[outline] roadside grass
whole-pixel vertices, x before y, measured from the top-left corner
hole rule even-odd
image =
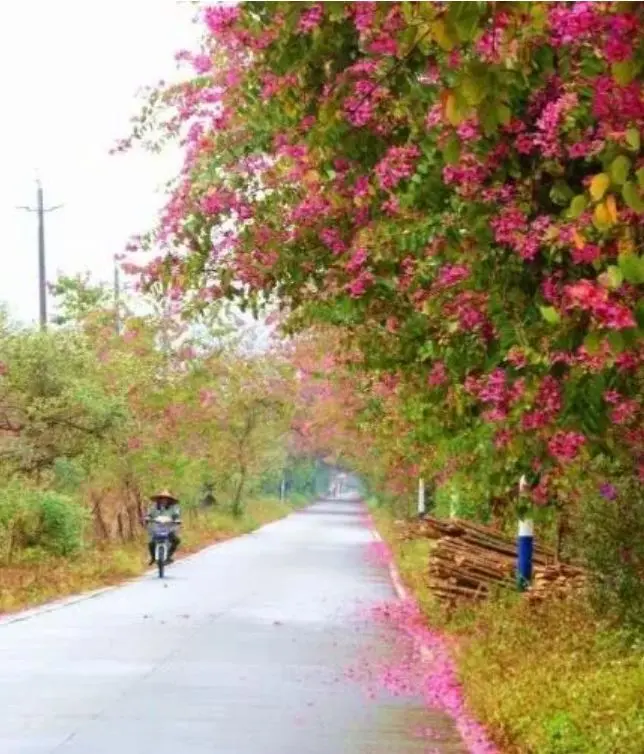
[[[403,581],[415,596],[431,624],[442,629],[452,642],[466,698],[473,714],[486,726],[503,751],[509,754],[642,754],[644,750],[644,642],[615,628],[598,622],[584,599],[545,602],[539,605],[530,604],[518,595],[495,598],[475,608],[460,608],[448,617],[433,600],[426,581],[427,559],[430,543],[420,540],[404,542],[397,540],[392,518],[384,510],[376,510],[373,517],[381,534],[391,547]]]
[[[28,550],[18,554],[10,565],[0,565],[0,615],[41,604],[78,593],[116,584],[144,573],[149,568],[145,534],[131,542],[87,547],[76,557],[54,557],[39,550]],[[303,505],[305,501],[299,499],[294,503],[285,503],[275,499],[257,499],[248,502],[243,515],[236,519],[225,509],[187,513],[182,533],[182,545],[177,554],[178,559],[217,542],[248,533],[266,524],[284,517]]]

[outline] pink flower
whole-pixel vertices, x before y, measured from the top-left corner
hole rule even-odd
[[[442,361],[437,361],[433,365],[428,377],[428,384],[432,387],[438,387],[445,384],[447,381],[447,371],[445,365]]]
[[[346,286],[347,291],[351,297],[356,298],[363,296],[366,291],[370,288],[374,281],[374,276],[368,270],[362,270],[359,276],[357,277]]]
[[[377,9],[377,2],[361,2],[359,3],[353,3],[350,7],[349,12],[353,17],[354,25],[359,32],[365,32],[370,30],[374,23]]]
[[[347,250],[347,246],[341,237],[340,232],[335,228],[325,228],[319,232],[319,237],[323,242],[335,255],[339,255],[343,253]]]
[[[610,414],[612,423],[623,425],[632,423],[637,415],[640,407],[638,401],[633,399],[629,400],[623,399],[616,402],[613,409]]]
[[[634,317],[629,308],[622,304],[611,300],[608,291],[594,282],[587,280],[581,280],[575,283],[567,285],[564,290],[567,308],[571,309],[578,308],[592,312],[600,325],[609,329],[627,329],[637,326]]]
[[[353,254],[350,260],[346,263],[345,268],[350,273],[356,272],[362,268],[366,261],[368,257],[368,251],[364,248],[358,248]]]
[[[543,379],[535,397],[533,404],[536,408],[525,413],[522,418],[522,428],[527,431],[538,429],[545,426],[556,417],[561,409],[562,401],[560,383],[553,377],[548,375]]]
[[[443,108],[440,102],[438,102],[431,107],[428,112],[425,121],[425,126],[429,129],[442,124],[443,120]]]
[[[510,442],[512,438],[511,432],[507,429],[503,429],[498,431],[495,436],[494,441],[495,448],[499,449],[503,449],[507,447]]]
[[[375,172],[378,178],[380,186],[384,189],[391,190],[402,180],[411,176],[415,169],[415,161],[420,155],[420,151],[418,147],[414,145],[407,146],[391,146],[385,155],[375,167]]]
[[[397,215],[400,211],[400,203],[397,195],[391,194],[388,199],[383,202],[381,206],[382,210],[387,214],[391,216]]]
[[[212,6],[204,8],[204,18],[210,32],[213,36],[219,36],[224,34],[232,28],[238,19],[240,11],[239,6],[223,6]]]
[[[449,287],[457,284],[468,278],[470,273],[469,268],[463,265],[445,265],[440,270],[437,280],[437,284],[442,287]]]
[[[614,14],[607,19],[608,34],[604,48],[604,53],[610,62],[620,62],[625,60],[632,56],[633,52],[633,44],[636,40],[639,29],[639,23],[635,14]]]
[[[600,247],[594,244],[586,244],[581,248],[573,247],[570,252],[572,259],[575,264],[590,264],[599,258],[601,253]]]
[[[470,119],[462,122],[457,128],[457,136],[464,141],[473,141],[479,139],[481,135],[478,123],[475,119]]]
[[[324,11],[322,3],[317,3],[303,11],[298,22],[298,31],[307,33],[318,27],[322,19]]]
[[[601,30],[602,26],[601,9],[593,2],[576,2],[569,5],[554,3],[548,7],[549,13],[550,35],[552,43],[556,46],[579,44],[596,36]]]
[[[551,455],[561,463],[566,463],[574,460],[577,456],[581,447],[586,443],[586,439],[581,433],[572,432],[558,431],[550,440],[548,444],[548,449]]]
[[[375,54],[391,56],[396,56],[398,52],[398,44],[395,39],[392,38],[386,34],[380,34],[368,46],[368,51]]]

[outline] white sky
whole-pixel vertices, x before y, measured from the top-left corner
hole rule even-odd
[[[90,270],[96,279],[112,280],[112,255],[120,253],[131,234],[149,229],[162,198],[156,189],[177,171],[176,156],[147,155],[140,150],[124,155],[109,156],[108,151],[116,139],[129,134],[129,118],[138,111],[137,88],[175,75],[174,53],[181,48],[194,48],[200,30],[191,23],[195,5],[169,0],[119,0],[98,4],[80,0],[12,0],[0,6],[0,81],[4,115],[0,123],[0,232],[2,260],[0,271],[0,300],[8,305],[11,317],[27,323],[38,319],[37,215],[16,209],[17,205],[35,205],[35,179],[37,170],[44,185],[45,205],[64,204],[63,208],[46,215],[47,278],[54,281],[58,270],[68,274]]]

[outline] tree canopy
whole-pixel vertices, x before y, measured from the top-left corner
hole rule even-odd
[[[418,456],[431,450],[435,475],[460,468],[484,469],[487,482],[504,489],[526,471],[540,480],[532,495],[539,504],[551,499],[566,468],[601,454],[629,474],[643,474],[642,381],[644,166],[640,141],[644,125],[642,5],[616,2],[310,3],[254,2],[204,8],[202,48],[178,54],[194,71],[183,83],[154,91],[133,132],[146,142],[179,136],[186,158],[158,227],[147,240],[163,254],[139,271],[146,284],[194,307],[227,296],[254,309],[276,301],[286,314],[286,332],[331,325],[347,345],[345,352],[377,382],[397,385]]]

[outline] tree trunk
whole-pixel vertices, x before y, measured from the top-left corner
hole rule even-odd
[[[95,527],[99,529],[103,540],[109,541],[110,537],[110,533],[102,514],[101,505],[101,499],[100,494],[96,495],[92,494],[92,498],[94,499],[94,503],[92,511]]]
[[[235,493],[232,505],[232,513],[234,517],[241,517],[243,511],[242,508],[242,495],[246,477],[246,467],[243,465],[240,471],[240,476]]]

